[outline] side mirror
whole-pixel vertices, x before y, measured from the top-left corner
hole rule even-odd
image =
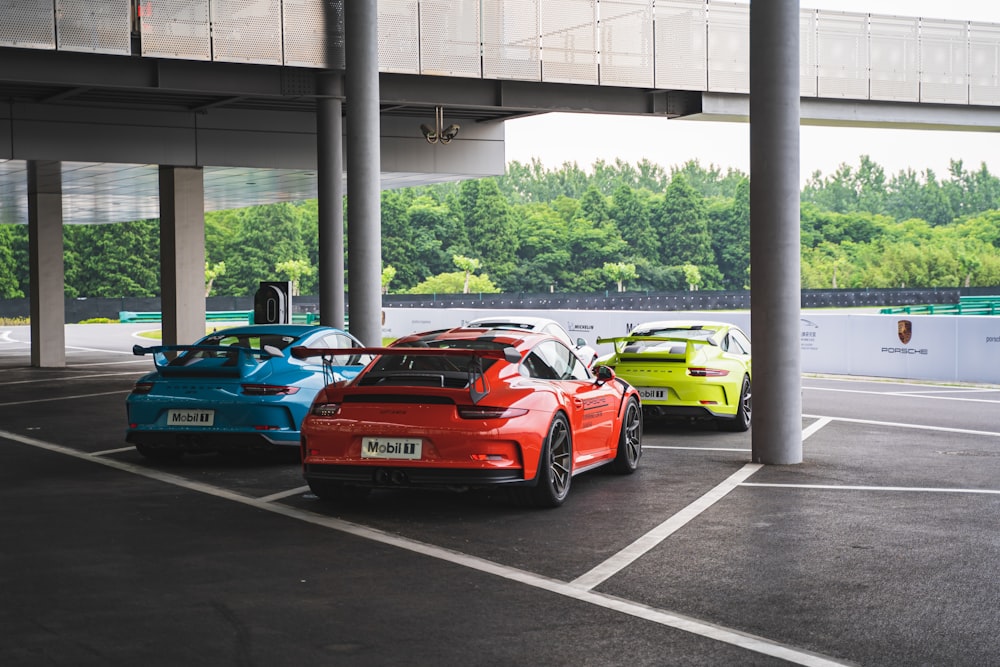
[[[604,365],[596,366],[595,372],[597,381],[601,383],[605,383],[615,379],[616,375],[614,369],[609,366]]]
[[[584,338],[580,337],[576,339],[576,346],[577,348],[581,348],[587,345],[587,341]]]
[[[261,349],[271,357],[279,357],[283,356],[282,352],[274,346],[270,345],[266,345]]]

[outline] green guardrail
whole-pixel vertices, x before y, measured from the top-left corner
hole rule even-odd
[[[139,312],[127,311],[119,311],[119,319],[120,323],[158,323],[162,321],[162,313],[158,311]],[[246,321],[253,324],[253,310],[245,311],[206,311],[206,321]],[[293,313],[292,322],[298,324],[319,324],[319,315],[315,313]]]
[[[968,295],[959,297],[959,303],[909,306],[884,308],[879,311],[883,314],[924,314],[963,315],[985,315],[989,316],[1000,315],[1000,296],[994,295]]]

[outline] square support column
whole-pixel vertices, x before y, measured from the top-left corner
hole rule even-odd
[[[163,344],[189,344],[204,336],[206,322],[204,185],[202,168],[159,166],[162,338]]]
[[[29,249],[31,366],[36,367],[64,367],[66,362],[65,345],[65,314],[63,225],[61,179],[61,163],[57,161],[29,161],[27,165],[29,236]]]

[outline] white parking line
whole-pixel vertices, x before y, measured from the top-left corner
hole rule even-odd
[[[0,383],[0,386],[5,386],[21,384],[34,384],[38,383],[51,384],[56,381],[61,382],[92,379],[105,377],[128,376],[134,376],[135,372],[115,372],[113,373],[106,373],[69,376],[49,377],[41,379],[23,380],[18,380]]]
[[[159,471],[112,459],[100,458],[70,448],[9,432],[0,431],[0,437],[26,445],[80,459],[197,492],[202,493],[405,550],[499,577],[599,607],[741,648],[756,653],[811,667],[843,666],[849,664],[752,635],[619,598],[586,590],[573,583],[568,583],[458,552],[391,534],[386,532],[288,506],[269,502]],[[760,464],[748,464],[750,475]]]
[[[803,417],[815,417],[821,419],[827,419],[833,421],[900,428],[935,431],[973,435],[979,435],[995,437],[1000,437],[1000,432],[994,431],[986,431],[935,426],[882,421],[840,417],[826,417],[815,415],[803,415]]]
[[[95,452],[91,452],[90,455],[95,457],[108,455],[131,451],[136,450],[132,445],[127,447],[123,447],[112,449],[99,451]]]
[[[575,579],[572,584],[589,590],[604,582],[642,556],[724,497],[763,466],[751,463],[746,465],[727,479],[697,500],[594,568]],[[802,439],[804,440],[831,422],[830,418],[822,417],[803,430]]]
[[[271,502],[292,496],[302,494],[309,491],[310,487],[308,485],[299,487],[257,498],[258,501],[263,502]]]
[[[863,486],[837,485],[786,484],[778,483],[761,483],[745,482],[739,486],[746,487],[789,488],[819,490],[879,491],[884,492],[911,492],[934,493],[979,494],[990,495],[1000,495],[1000,490],[922,487]]]
[[[993,400],[989,399],[981,399],[952,396],[929,395],[913,392],[884,392],[860,390],[802,386],[802,389],[812,391],[874,395],[882,397],[893,397],[916,398],[941,401],[954,401],[987,403],[996,404],[1000,403],[1000,399]]]
[[[742,452],[743,453],[749,452],[752,450],[745,448],[731,448],[709,447],[694,447],[674,446],[652,445],[643,445],[643,449],[672,450],[708,451]]]
[[[117,394],[128,394],[128,390],[115,391],[89,394],[85,395],[65,396],[61,396],[39,399],[20,401],[16,401],[0,403],[0,407],[5,407],[38,403],[59,401],[80,399]]]

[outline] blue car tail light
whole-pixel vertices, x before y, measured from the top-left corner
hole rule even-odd
[[[142,395],[150,393],[154,385],[154,382],[143,381],[139,381],[141,382],[136,382],[132,390],[132,394],[138,394]]]
[[[278,385],[254,384],[241,384],[243,395],[254,396],[268,396],[293,395],[299,391],[299,387]]]

